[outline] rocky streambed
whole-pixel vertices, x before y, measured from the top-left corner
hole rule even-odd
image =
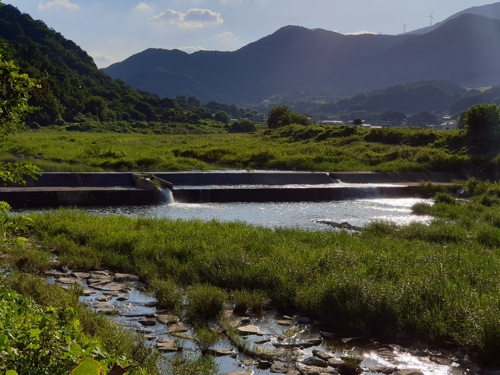
[[[423,345],[416,347],[404,347],[394,344],[371,342],[361,337],[351,338],[339,337],[333,332],[324,331],[321,323],[302,316],[281,316],[269,311],[261,317],[242,316],[230,310],[224,311],[223,323],[213,321],[209,327],[220,334],[220,340],[208,348],[200,346],[194,336],[193,328],[179,316],[160,310],[153,295],[144,291],[145,287],[135,275],[112,273],[108,271],[74,272],[49,271],[47,275],[48,281],[58,283],[67,288],[76,283],[84,289],[80,300],[93,309],[108,315],[122,326],[141,332],[151,345],[169,356],[188,356],[213,355],[221,374],[244,375],[277,373],[292,375],[335,374],[346,375],[364,374],[407,375],[448,375],[483,372],[483,370],[470,361],[463,351],[432,350]],[[486,371],[493,375],[500,374],[492,371]]]

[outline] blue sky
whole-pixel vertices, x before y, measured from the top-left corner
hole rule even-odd
[[[430,21],[428,17],[432,12],[435,22],[442,21],[453,14],[470,7],[489,4],[493,1],[470,0],[182,0],[3,0],[4,3],[11,4],[35,18],[43,20],[47,25],[78,44],[92,56],[99,67],[104,67],[149,48],[179,49],[190,52],[202,49],[211,50],[232,51],[272,33],[281,27],[288,25],[298,25],[310,28],[320,28],[346,34],[365,32],[391,34],[403,33],[403,22],[408,31],[428,26]]]

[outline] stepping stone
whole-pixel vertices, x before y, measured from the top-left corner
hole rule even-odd
[[[247,335],[257,335],[261,336],[266,334],[260,330],[257,326],[249,325],[246,326],[239,327],[237,328],[240,333],[240,334]]]
[[[80,283],[78,279],[67,277],[61,277],[56,280],[59,282],[65,284],[78,284]]]
[[[156,320],[155,320],[142,319],[138,321],[141,325],[147,327],[151,327],[156,325]]]
[[[139,276],[129,274],[119,273],[115,273],[114,278],[115,280],[120,282],[133,281],[138,281],[140,280]]]
[[[159,323],[167,325],[173,324],[178,322],[179,321],[179,317],[169,314],[160,314],[162,315],[157,315],[156,318],[157,319]]]
[[[253,370],[241,370],[239,371],[227,372],[222,375],[253,375]]]
[[[293,320],[283,319],[276,320],[276,322],[279,325],[287,326],[291,326],[295,324],[296,322]]]
[[[118,301],[121,302],[127,301],[128,299],[127,297],[121,296],[115,299]]]
[[[178,332],[186,332],[190,330],[190,328],[187,324],[180,322],[175,324],[174,324],[169,327],[169,333]]]
[[[176,344],[173,340],[166,338],[161,338],[157,340],[157,344],[156,345],[158,350],[166,352],[174,352],[178,351],[178,348]]]
[[[401,369],[395,372],[394,371],[394,375],[424,375],[422,371],[418,369]]]
[[[96,291],[91,290],[89,289],[85,289],[82,294],[84,295],[82,296],[90,296],[97,293],[96,292]]]
[[[326,368],[328,367],[328,362],[319,358],[315,357],[309,357],[301,361],[301,363],[307,366],[319,367]]]
[[[106,302],[110,300],[111,298],[111,296],[102,296],[98,297],[94,300],[101,302]]]
[[[316,349],[312,351],[313,355],[318,358],[322,360],[327,361],[334,356],[326,352],[320,350],[316,350]]]
[[[73,272],[72,274],[76,277],[80,279],[86,279],[90,278],[90,273],[84,272]]]
[[[114,306],[107,302],[100,302],[95,305],[94,304],[94,308],[101,310],[110,310],[114,309]]]
[[[232,350],[226,349],[208,349],[207,353],[214,356],[229,356],[234,354],[236,353]]]
[[[288,372],[288,366],[285,364],[280,362],[276,362],[272,364],[270,371],[272,373],[279,373],[284,374]]]

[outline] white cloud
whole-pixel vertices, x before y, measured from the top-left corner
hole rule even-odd
[[[203,28],[210,25],[218,25],[224,22],[220,13],[214,12],[208,9],[203,9],[193,8],[184,13],[170,9],[164,12],[158,14],[149,19],[149,21],[154,22],[167,23],[182,28]]]
[[[134,9],[136,11],[147,11],[151,9],[151,7],[147,4],[141,1]]]
[[[239,37],[237,36],[232,32],[227,31],[229,32],[224,32],[219,34],[214,37],[216,39],[220,42],[225,43],[229,43],[237,41]]]
[[[242,3],[242,0],[220,0],[220,3],[223,4],[237,4]]]
[[[48,10],[60,8],[72,11],[78,11],[80,8],[80,6],[71,2],[70,0],[52,0],[45,3],[44,4],[41,0],[38,4],[38,10],[45,11],[43,10]]]
[[[184,47],[180,47],[176,49],[178,49],[188,53],[192,53],[198,51],[203,50],[203,47],[199,46],[188,46]]]

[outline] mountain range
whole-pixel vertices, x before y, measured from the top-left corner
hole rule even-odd
[[[500,20],[483,15],[499,16],[500,2],[462,12],[423,33],[409,33],[392,36],[367,34],[359,35],[346,35],[320,29],[308,29],[297,26],[286,26],[272,34],[233,52],[201,51],[190,54],[177,50],[148,49],[103,70],[112,77],[121,79],[133,87],[163,96],[174,97],[178,95],[196,96],[203,101],[215,100],[234,104],[256,104],[274,96],[289,95],[314,97],[318,95],[329,99],[350,96],[366,91],[419,80],[443,80],[465,87],[490,87],[500,84]]]

